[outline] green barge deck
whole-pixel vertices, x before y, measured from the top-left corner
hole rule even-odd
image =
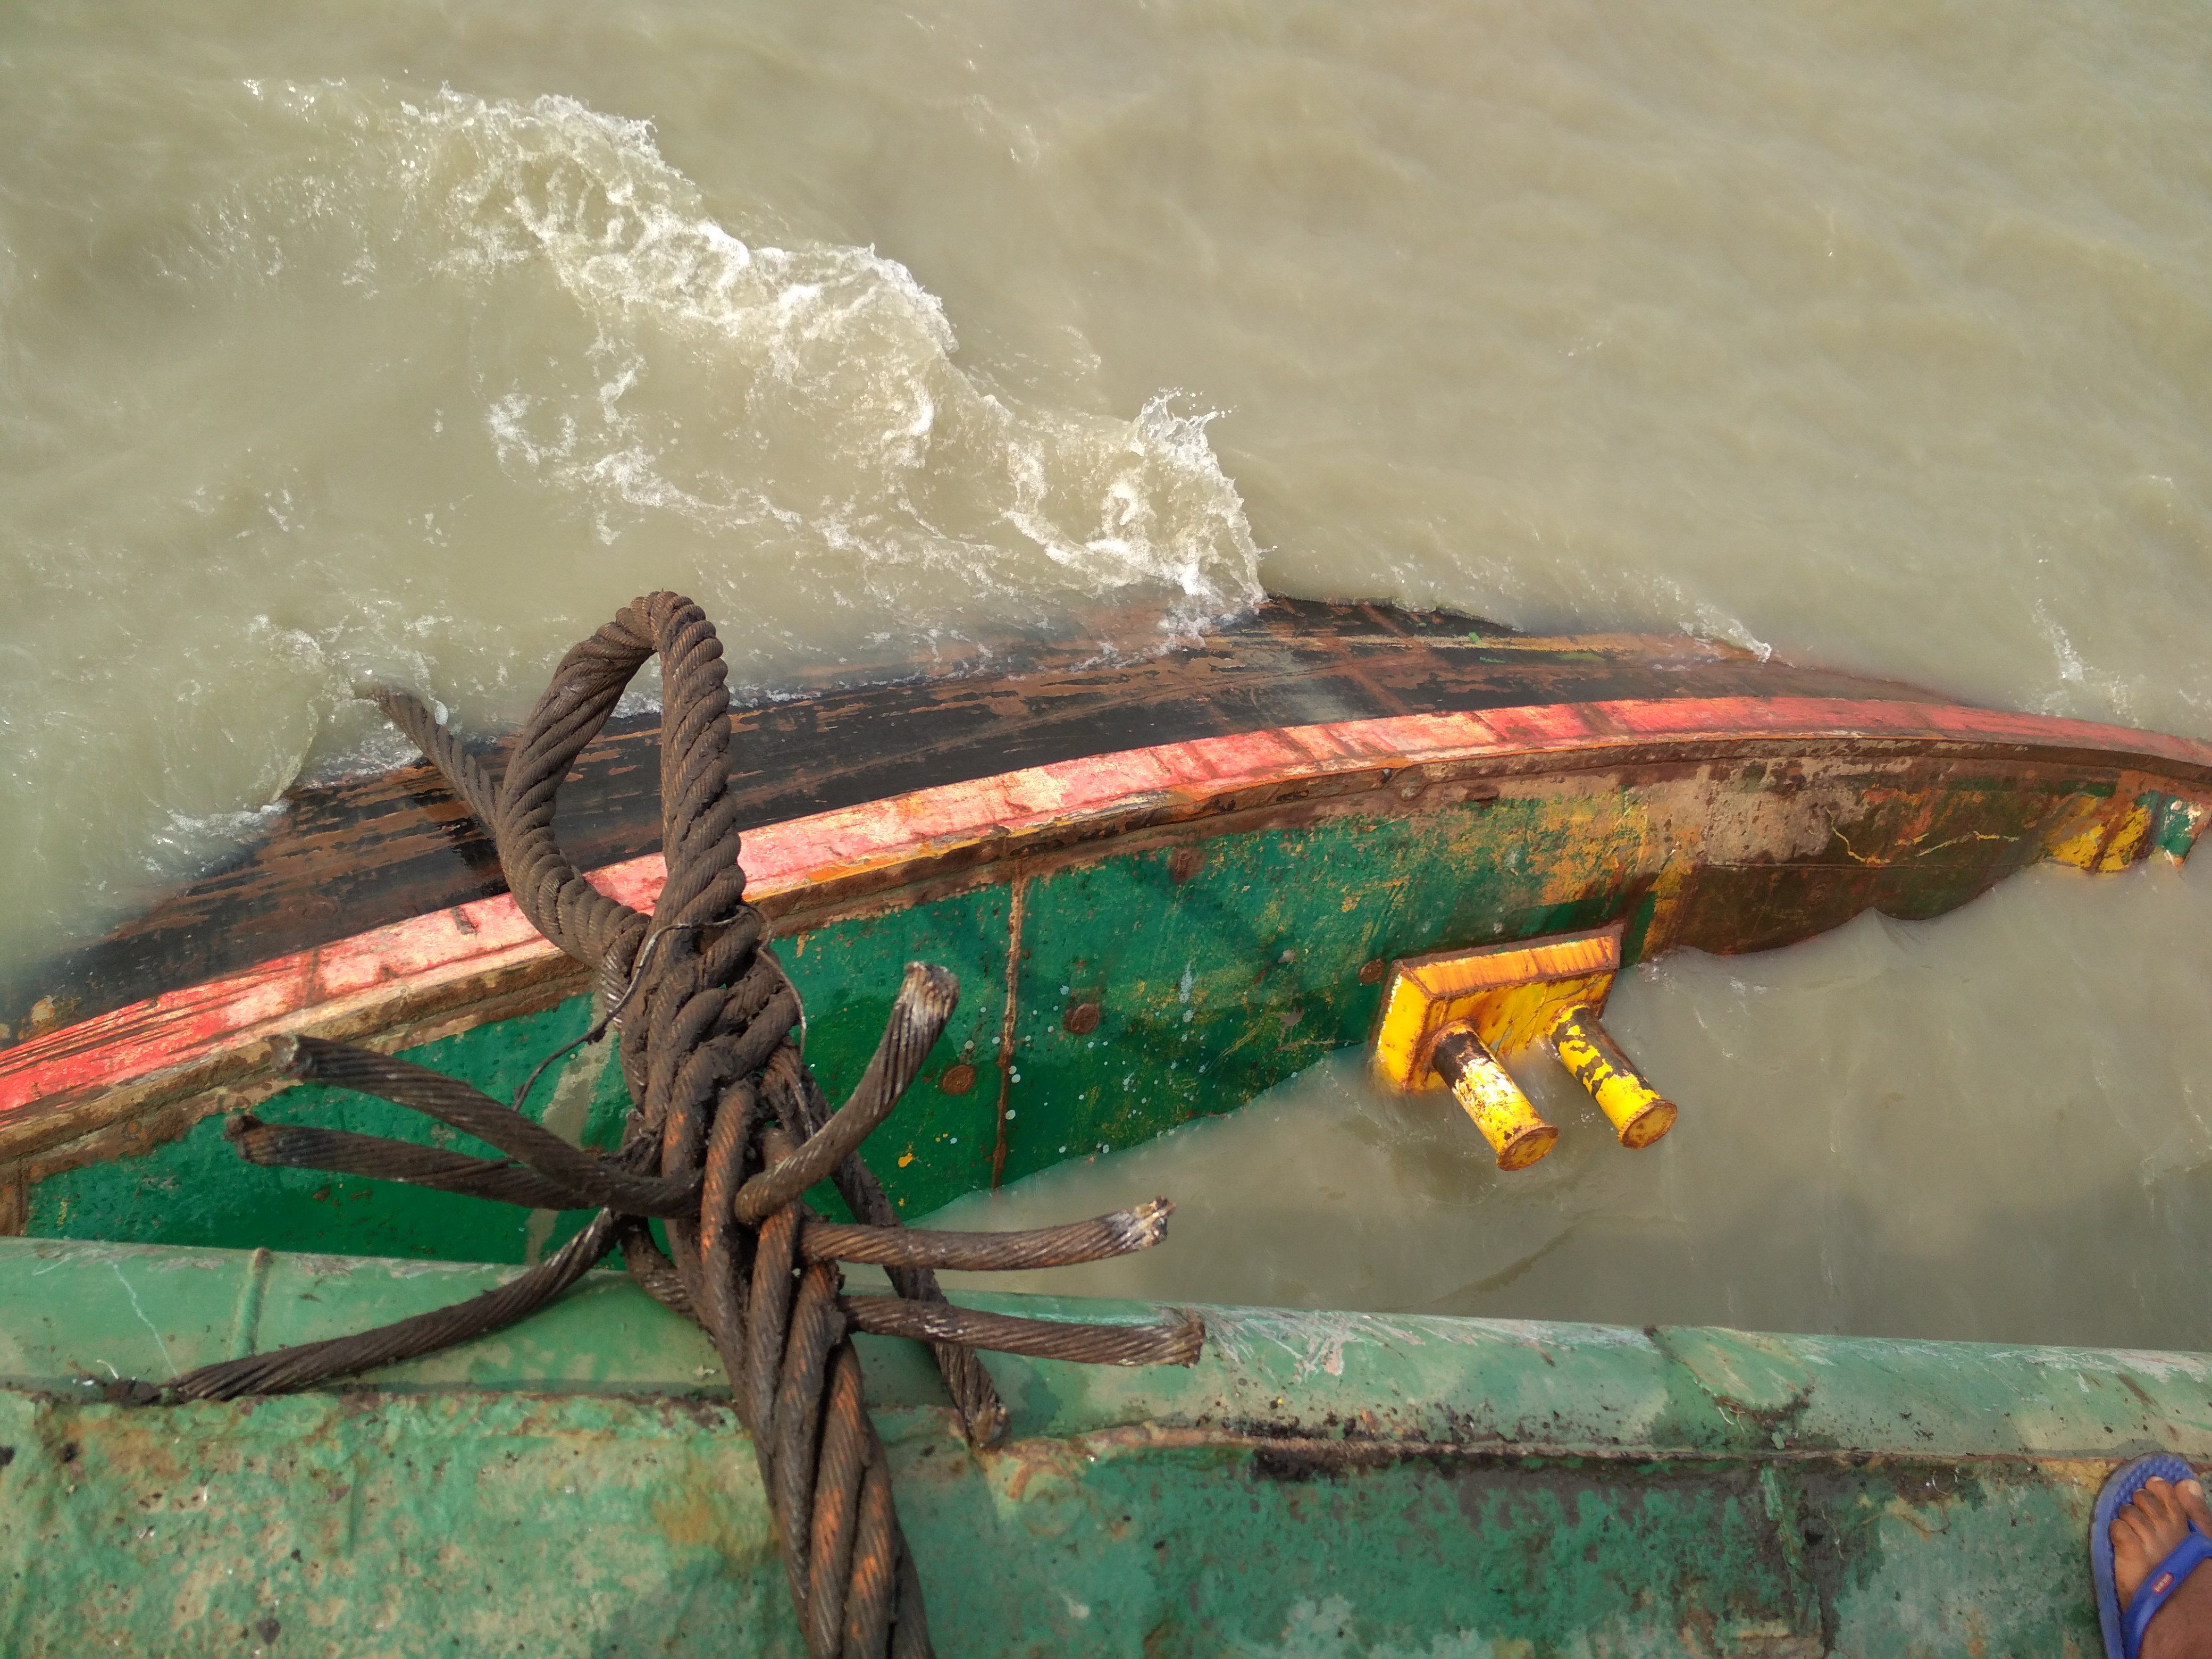
[[[1537,1656],[2081,1655],[2098,1650],[2082,1541],[2098,1483],[2118,1460],[2153,1449],[2212,1459],[2212,1358],[2074,1350],[1208,1307],[1206,1352],[1196,1367],[1131,1370],[988,1356],[1013,1425],[1002,1446],[971,1451],[916,1345],[858,1338],[941,1651],[948,1655]],[[0,1242],[0,1652],[261,1653],[769,1656],[802,1652],[756,1470],[705,1338],[615,1273],[599,1273],[526,1326],[326,1392],[224,1404],[111,1404],[85,1376],[144,1377],[425,1310],[483,1287],[492,1267],[26,1240]],[[1160,1316],[1148,1305],[963,1295],[978,1307],[1138,1323]]]

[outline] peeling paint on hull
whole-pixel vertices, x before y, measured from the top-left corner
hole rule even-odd
[[[917,1352],[866,1338],[872,1407],[896,1466],[902,1517],[930,1588],[933,1626],[945,1653],[1549,1654],[2082,1654],[2097,1648],[2081,1542],[2098,1483],[2118,1460],[2154,1447],[2212,1457],[2207,1362],[2079,1351],[1209,1309],[1208,1327],[1232,1335],[1189,1371],[1109,1371],[989,1356],[1015,1422],[1005,1447],[969,1453]],[[70,1382],[76,1346],[94,1342],[118,1371],[153,1375],[230,1351],[251,1255],[19,1241],[0,1248],[0,1651],[337,1654],[798,1654],[751,1455],[721,1403],[704,1340],[614,1275],[600,1274],[528,1328],[371,1378],[365,1389],[226,1405],[125,1407]],[[466,1292],[494,1270],[277,1257],[258,1270],[264,1341],[295,1341]],[[65,1339],[38,1328],[58,1294],[72,1310]],[[986,1297],[990,1305],[1051,1313],[1072,1304]]]
[[[882,1176],[910,1214],[1073,1156],[1134,1145],[1194,1116],[1227,1110],[1370,1030],[1380,992],[1360,971],[1372,961],[1620,923],[1628,963],[1686,945],[1714,952],[1763,949],[1827,931],[1871,907],[1902,918],[1937,915],[2045,857],[2097,871],[2187,849],[2212,802],[2212,749],[2154,736],[1937,705],[1684,701],[1510,710],[1278,731],[1064,763],[771,826],[746,838],[747,866],[810,1011],[809,1053],[833,1089],[858,1075],[906,960],[942,963],[960,976],[963,1000],[939,1058],[902,1110]],[[0,1160],[15,1164],[22,1228],[73,1236],[520,1259],[524,1225],[377,1184],[238,1167],[206,1118],[273,1094],[262,1042],[277,1031],[307,1030],[396,1048],[502,1095],[586,1024],[582,978],[501,898],[422,918],[0,1051]],[[355,1131],[421,1136],[426,1130],[369,1103],[301,1087],[268,1109]],[[657,857],[600,872],[607,889],[647,905],[660,878]],[[605,1072],[586,1130],[604,1139],[619,1118],[619,1091]]]

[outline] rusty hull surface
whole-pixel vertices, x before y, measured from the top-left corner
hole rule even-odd
[[[1149,619],[1105,624],[1097,638],[1060,641],[1009,640],[965,660],[864,665],[805,678],[733,714],[736,793],[744,828],[1079,756],[1297,725],[1518,705],[1626,698],[1802,696],[1927,699],[1929,694],[1887,682],[1761,660],[1736,647],[1684,636],[1534,639],[1453,613],[1277,599],[1201,638],[1164,646]],[[295,790],[270,835],[94,944],[52,961],[0,966],[0,1043],[382,924],[505,891],[489,842],[425,764]],[[558,830],[574,862],[588,870],[659,849],[657,717],[621,716],[580,757],[563,793]]]
[[[872,1051],[904,962],[921,958],[951,968],[963,988],[954,1024],[881,1142],[880,1176],[910,1215],[1075,1155],[1133,1145],[1195,1116],[1226,1111],[1373,1029],[1382,963],[1429,951],[1621,924],[1628,963],[1684,945],[1719,952],[1765,948],[1826,932],[1870,908],[1902,918],[1939,915],[2038,860],[2103,872],[2186,853],[2212,811],[2212,774],[2203,767],[1984,743],[1692,735],[1676,742],[1491,753],[1278,775],[1255,759],[1248,786],[1122,792],[1114,756],[959,787],[944,812],[969,829],[938,836],[921,796],[803,821],[749,838],[747,857],[810,1014],[808,1052],[830,1088],[848,1087]],[[240,1166],[211,1116],[270,1095],[249,1027],[196,1065],[0,1111],[0,1186],[17,1194],[0,1231],[513,1261],[525,1255],[526,1219],[378,1182]],[[300,1018],[300,1028],[392,1046],[502,1097],[589,1022],[581,973],[543,949],[424,993],[404,975]],[[309,1085],[267,1103],[270,1116],[389,1135],[430,1133],[411,1115]],[[592,1145],[616,1133],[625,1099],[604,1051],[583,1051],[568,1083],[539,1089],[536,1111],[568,1087]],[[1064,808],[1087,771],[1103,771],[1097,811]],[[839,836],[891,836],[881,856],[847,857]],[[1340,746],[1387,722],[1312,729]],[[1271,744],[1279,733],[1218,741],[1221,750]],[[453,912],[420,923],[454,934]]]
[[[987,1356],[1015,1419],[1006,1446],[970,1454],[912,1345],[864,1337],[872,1401],[945,1654],[1555,1655],[2090,1655],[2099,1649],[2083,1540],[2096,1486],[2118,1460],[2152,1449],[2212,1457],[2212,1359],[2156,1354],[1209,1308],[1206,1356],[1193,1370],[1113,1370]],[[169,1655],[799,1654],[751,1454],[720,1401],[720,1371],[702,1337],[613,1274],[599,1274],[527,1325],[335,1391],[222,1405],[120,1404],[116,1376],[158,1380],[200,1362],[393,1318],[480,1290],[498,1269],[42,1241],[0,1241],[0,1651],[23,1658],[110,1650]],[[979,1305],[1141,1320],[1150,1307],[975,1296]]]

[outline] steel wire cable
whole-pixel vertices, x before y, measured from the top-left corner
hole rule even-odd
[[[972,1443],[988,1446],[1005,1433],[1006,1418],[975,1348],[1105,1364],[1193,1364],[1204,1338],[1194,1315],[1157,1324],[1091,1324],[1016,1317],[951,1305],[933,1272],[1063,1266],[1148,1248],[1162,1237],[1171,1207],[1164,1200],[1068,1225],[1000,1235],[908,1231],[858,1151],[909,1087],[955,1008],[957,981],[944,969],[910,963],[873,1057],[845,1103],[832,1112],[793,1036],[803,1010],[745,894],[729,756],[729,702],[720,643],[698,605],[669,592],[641,597],[564,657],[496,780],[418,698],[388,686],[365,690],[423,752],[489,833],[516,903],[547,939],[598,972],[599,1030],[611,1026],[631,1106],[619,1146],[605,1157],[572,1146],[518,1110],[544,1065],[508,1106],[427,1067],[313,1037],[281,1040],[271,1057],[289,1076],[374,1095],[481,1139],[501,1158],[240,1115],[229,1133],[248,1162],[368,1176],[531,1207],[599,1211],[555,1255],[471,1300],[362,1333],[205,1366],[173,1379],[167,1397],[218,1399],[309,1387],[479,1337],[545,1307],[612,1249],[647,1294],[705,1328],[725,1365],[735,1413],[751,1439],[801,1629],[816,1659],[931,1652],[919,1577],[898,1525],[887,1461],[863,1401],[855,1330],[928,1341]],[[552,828],[562,781],[652,655],[662,659],[661,793],[665,882],[649,915],[599,892],[562,854]],[[896,1296],[843,1296],[836,1261],[884,1266]],[[813,1213],[802,1194],[827,1178],[855,1218],[837,1223]],[[668,1249],[655,1242],[647,1218],[661,1219]]]

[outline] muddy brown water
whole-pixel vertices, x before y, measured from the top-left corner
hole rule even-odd
[[[1276,591],[1449,605],[1536,630],[1684,629],[1988,702],[2212,736],[2212,47],[2197,16],[2162,5],[1322,6],[951,3],[921,16],[851,4],[528,3],[162,7],[15,6],[0,26],[0,949],[16,962],[93,935],[256,830],[293,778],[397,755],[346,689],[365,672],[404,675],[480,731],[514,719],[563,647],[644,587],[685,587],[722,621],[744,684],[851,656],[931,653],[1137,605],[1168,638]],[[2212,1347],[2212,1312],[2193,1291],[2212,1133],[2212,872],[2143,871],[2101,882],[2043,871],[1933,925],[1865,919],[1825,941],[1758,959],[1668,961],[1631,976],[1613,1018],[1685,1109],[1674,1137],[1636,1158],[1604,1146],[1568,1100],[1563,1152],[1508,1182],[1449,1115],[1372,1097],[1350,1063],[1328,1066],[1236,1116],[967,1207],[1037,1215],[1164,1189],[1183,1202],[1170,1245],[1079,1282],[1195,1298]]]

